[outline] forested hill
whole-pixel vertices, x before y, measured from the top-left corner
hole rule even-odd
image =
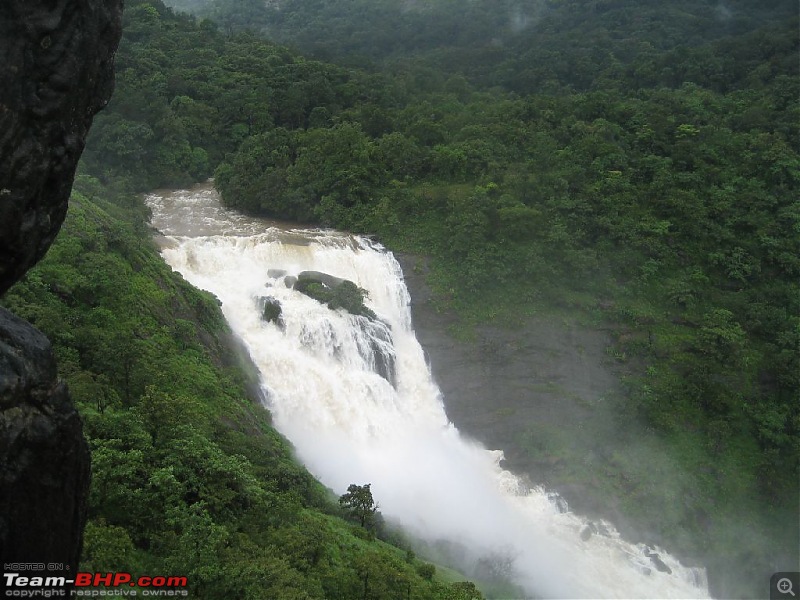
[[[402,19],[392,22],[384,50],[372,49],[362,35],[337,33],[380,30],[363,24],[372,12],[364,3],[280,3],[281,35],[301,37],[318,20],[327,30],[308,36],[329,45],[328,57],[371,55],[369,71],[307,59],[235,25],[255,3],[215,4],[222,23],[175,14],[157,0],[128,0],[119,56],[117,94],[96,123],[85,154],[85,183],[141,191],[156,186],[183,185],[214,174],[226,203],[247,211],[378,234],[391,247],[429,254],[438,302],[460,314],[462,325],[484,320],[514,323],[534,312],[562,311],[610,328],[618,341],[608,352],[626,375],[627,394],[617,406],[623,423],[636,418],[658,434],[688,481],[677,488],[667,481],[652,490],[610,477],[629,513],[675,549],[708,565],[717,595],[754,595],[777,565],[797,566],[800,365],[798,193],[798,20],[789,3],[589,2],[516,3],[512,6],[543,9],[502,34],[475,53],[471,44],[501,19],[482,2],[406,2]],[[398,31],[421,14],[415,33],[450,31],[406,51]],[[485,15],[460,21],[462,14],[484,7]],[[399,5],[373,2],[375,12]],[[336,6],[341,18],[322,17]],[[446,16],[463,24],[448,30]]]
[[[704,53],[691,50],[714,40],[739,36],[797,14],[797,3],[787,0],[756,2],[749,0],[660,2],[656,0],[413,0],[277,0],[269,3],[258,0],[169,0],[172,7],[215,19],[229,31],[251,30],[315,58],[378,67],[401,68],[408,59],[451,74],[463,74],[474,83],[486,87],[494,85],[525,93],[540,91],[579,91],[620,86],[620,76],[628,70],[644,80],[657,77],[667,84],[680,81],[681,74],[667,67],[652,70],[664,53],[680,48],[681,55],[669,63],[684,62],[685,66],[716,77],[719,82],[730,80],[732,60],[709,59]]]

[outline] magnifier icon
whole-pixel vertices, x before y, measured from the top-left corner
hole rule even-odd
[[[782,578],[777,581],[776,587],[778,591],[783,594],[789,594],[793,597],[795,597],[795,593],[793,591],[793,586],[792,581],[788,578]]]

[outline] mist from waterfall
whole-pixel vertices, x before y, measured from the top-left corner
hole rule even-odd
[[[293,443],[300,459],[314,475],[339,495],[352,483],[369,483],[383,515],[420,539],[433,543],[444,540],[464,548],[460,568],[468,572],[483,559],[502,556],[509,561],[511,578],[534,597],[708,598],[705,570],[685,567],[664,551],[655,549],[672,574],[656,570],[645,546],[624,542],[610,523],[597,523],[587,536],[588,521],[566,509],[564,502],[543,489],[526,487],[518,477],[500,467],[502,453],[486,449],[461,435],[448,419],[440,396],[412,327],[408,296],[401,269],[391,253],[367,239],[332,231],[299,229],[245,216],[220,208],[215,192],[207,185],[192,190],[149,195],[154,225],[162,234],[162,253],[166,261],[194,285],[215,294],[233,331],[242,339],[259,371],[276,427]],[[376,320],[332,309],[290,287],[292,279],[304,271],[317,271],[352,281],[369,292],[365,303],[377,316]],[[281,321],[268,323],[261,317],[267,297],[281,304]]]

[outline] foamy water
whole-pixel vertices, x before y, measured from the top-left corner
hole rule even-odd
[[[216,193],[207,185],[193,190],[154,194],[146,199],[154,213],[152,223],[163,235],[162,253],[166,261],[194,285],[215,294],[232,329],[243,340],[260,372],[276,427],[292,441],[302,462],[325,484],[341,495],[350,483],[369,483],[383,515],[427,541],[447,540],[465,547],[462,568],[467,571],[482,559],[499,556],[512,561],[512,579],[532,596],[570,598],[709,598],[704,569],[686,567],[661,549],[654,549],[673,573],[658,572],[643,546],[626,543],[609,523],[602,523],[603,532],[581,539],[588,522],[542,489],[524,486],[519,478],[499,466],[503,453],[488,450],[462,437],[447,418],[439,391],[431,376],[411,323],[408,294],[400,267],[390,252],[366,239],[337,232],[295,228],[241,215],[221,208]],[[286,277],[313,270],[350,280],[368,291],[367,305],[378,315],[377,321],[331,309],[287,286]],[[265,297],[279,301],[282,311],[282,324],[268,323],[261,318]],[[377,368],[378,364],[392,363],[391,377]]]

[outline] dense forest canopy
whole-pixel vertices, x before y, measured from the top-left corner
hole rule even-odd
[[[563,311],[614,330],[617,341],[612,353],[627,377],[619,414],[641,419],[661,436],[677,464],[693,476],[685,489],[625,490],[632,510],[685,553],[709,566],[713,590],[725,596],[758,594],[776,565],[797,565],[800,345],[800,267],[798,22],[795,2],[505,1],[289,1],[269,3],[227,0],[174,3],[176,9],[198,11],[200,19],[168,9],[159,0],[126,2],[125,34],[117,60],[117,93],[92,130],[78,188],[86,195],[113,195],[140,229],[143,210],[131,192],[187,184],[212,176],[226,204],[249,212],[377,234],[390,248],[431,255],[437,299],[467,325],[484,320],[513,323],[536,311]],[[71,386],[101,386],[109,408],[97,404],[86,419],[98,452],[141,457],[142,464],[126,466],[150,481],[141,489],[164,495],[177,486],[163,470],[156,482],[145,464],[168,470],[168,454],[195,442],[194,432],[181,429],[162,439],[150,415],[165,398],[192,398],[196,392],[166,388],[157,394],[135,373],[144,357],[162,356],[157,344],[184,344],[183,352],[200,352],[187,320],[119,321],[121,289],[53,261],[111,242],[123,258],[143,244],[107,224],[68,236],[7,302],[55,338]],[[95,534],[131,527],[115,488],[96,487],[120,478],[96,460]],[[250,468],[222,451],[223,440],[197,450],[235,472],[232,489],[255,490]],[[150,531],[129,531],[125,551],[178,550],[182,537],[154,538]],[[58,336],[81,334],[64,324],[80,318],[107,344],[108,352]],[[86,201],[79,202],[71,223],[108,223]],[[108,414],[137,421],[135,438],[109,431]],[[312,490],[286,508],[298,523],[319,493]],[[113,256],[97,252],[79,260],[102,274]],[[114,342],[136,332],[135,358],[113,351]],[[210,490],[208,502],[227,514],[229,490]],[[166,302],[164,290],[141,281],[151,291],[131,295]],[[267,497],[254,490],[235,518]],[[213,529],[195,507],[183,517]],[[157,269],[136,258],[134,273]],[[652,517],[671,497],[677,508]],[[265,35],[317,58],[305,58]],[[112,304],[103,309],[94,299],[107,297]],[[34,300],[50,308],[24,308]]]
[[[228,31],[248,30],[261,33],[274,41],[292,46],[306,56],[355,64],[395,68],[410,59],[448,74],[461,74],[484,87],[496,85],[519,92],[582,91],[620,84],[619,70],[646,67],[652,60],[668,58],[664,53],[680,48],[683,53],[717,39],[736,37],[797,14],[796,3],[786,0],[755,2],[747,0],[680,1],[667,3],[650,0],[429,0],[277,0],[269,3],[256,0],[173,0],[167,3],[177,9],[217,19]],[[702,67],[715,69],[719,81],[726,81],[725,67],[734,61],[707,63],[699,56]],[[667,70],[656,74],[676,82],[680,75]]]

